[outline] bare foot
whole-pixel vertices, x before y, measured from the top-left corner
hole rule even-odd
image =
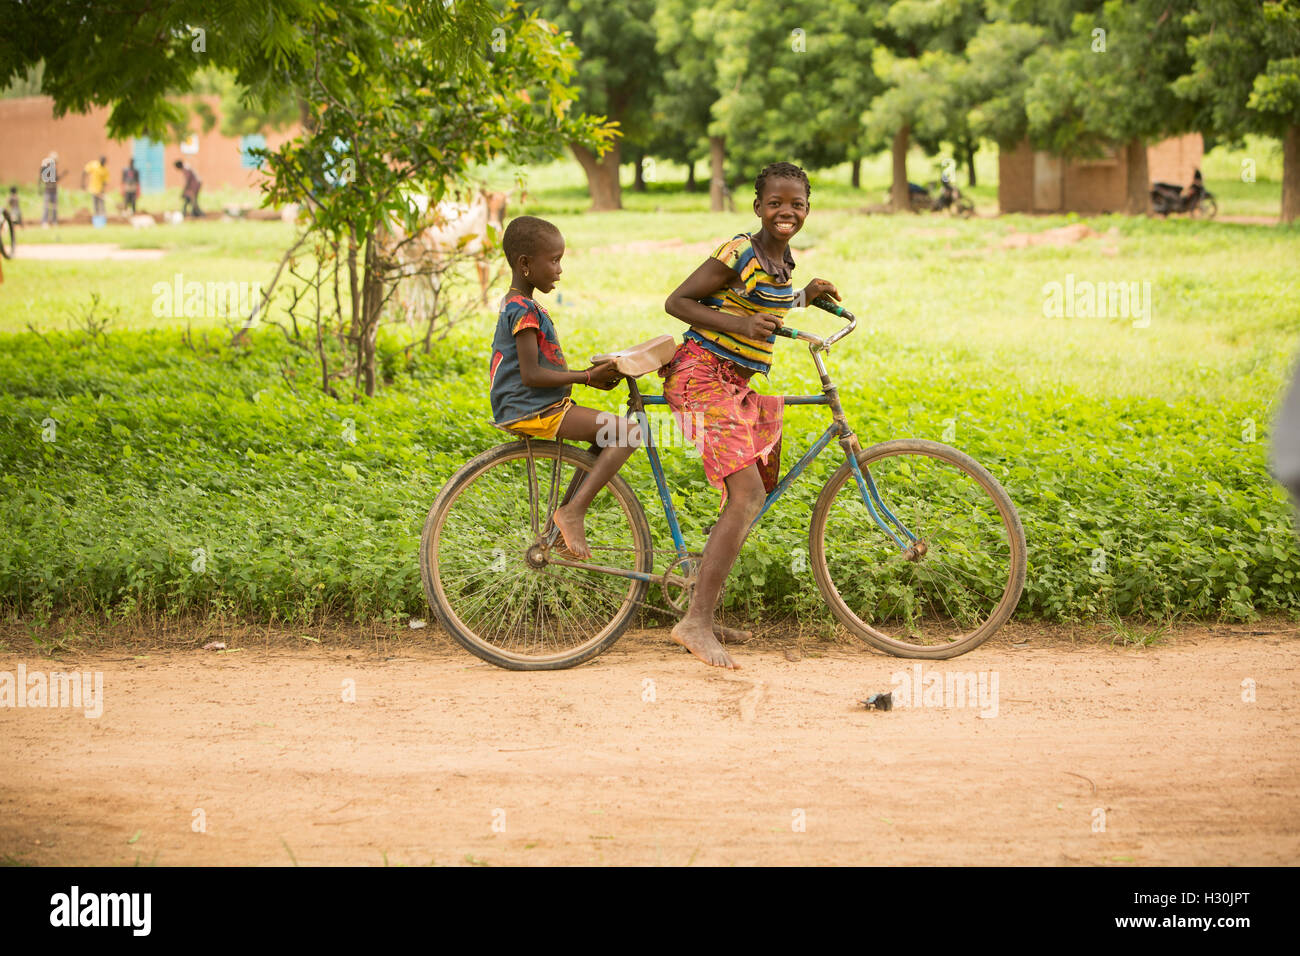
[[[583,522],[583,515],[572,514],[572,505],[565,505],[557,509],[553,516],[554,523],[561,533],[567,550],[576,560],[586,560],[592,556],[585,536]]]
[[[713,632],[718,641],[724,644],[744,644],[753,639],[753,631],[729,628],[715,623],[713,627]]]
[[[702,661],[711,665],[731,669],[740,669],[738,665],[732,660],[716,639],[711,625],[698,623],[684,619],[676,624],[671,632],[671,639],[685,648]]]

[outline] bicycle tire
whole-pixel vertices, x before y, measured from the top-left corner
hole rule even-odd
[[[815,505],[809,532],[809,554],[815,580],[833,614],[849,631],[872,646],[897,657],[940,660],[965,654],[992,636],[1012,614],[1022,593],[1027,567],[1027,548],[1019,516],[1005,490],[985,469],[964,453],[940,443],[913,438],[883,442],[858,453],[858,466],[873,477],[882,500],[927,545],[928,551],[917,560],[908,560],[894,542],[876,527],[863,502],[848,461],[829,477]],[[922,462],[941,462],[972,479],[976,490],[963,494],[973,503],[972,511],[991,505],[1006,536],[1005,579],[1003,583],[1001,545],[993,547],[994,532],[977,531],[991,540],[988,549],[952,541],[943,529],[934,530],[926,512],[947,497],[957,500],[955,475],[928,483],[912,476]],[[836,545],[834,558],[828,557],[825,533],[838,499],[843,503],[848,526],[845,546]],[[972,591],[990,606],[972,628],[970,610],[959,620]],[[991,561],[1000,595],[964,583],[971,579],[988,589],[978,572],[988,574]],[[916,486],[916,503],[907,500],[905,484]],[[928,604],[928,616],[912,614],[922,600]],[[924,620],[927,634],[918,636],[917,620]],[[964,513],[954,523],[975,526]],[[999,551],[986,559],[971,550]],[[900,629],[908,634],[907,641],[896,636]],[[951,554],[952,565],[940,565]],[[905,583],[890,587],[893,580]]]
[[[528,553],[538,540],[531,527],[525,442],[516,441],[490,449],[470,460],[443,487],[428,513],[421,538],[421,574],[426,597],[443,627],[459,644],[481,659],[509,670],[553,670],[576,666],[604,652],[618,640],[644,601],[649,582],[601,574],[613,588],[599,603],[603,608],[589,617],[571,601],[574,593],[586,594],[589,602],[597,602],[602,589],[582,579],[597,572],[544,563],[540,568],[529,563]],[[595,561],[607,553],[628,551],[619,564],[647,574],[653,569],[652,538],[643,507],[626,481],[616,474],[599,493],[588,512],[587,532]],[[540,524],[545,521],[551,483],[564,486],[565,465],[588,473],[596,461],[593,453],[564,444],[557,482],[551,476],[560,442],[532,440]],[[582,639],[567,642],[547,633],[548,617],[553,630],[581,624]],[[524,482],[523,510],[528,526],[520,530],[519,483]],[[462,554],[468,544],[477,542],[478,556]],[[490,591],[501,598],[501,608],[486,603],[494,599]]]
[[[7,211],[0,211],[0,255],[7,259],[13,259],[16,251],[16,236],[13,222]]]

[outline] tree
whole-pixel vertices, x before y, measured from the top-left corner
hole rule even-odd
[[[1205,121],[1216,135],[1236,141],[1249,132],[1281,139],[1283,146],[1282,222],[1293,223],[1300,215],[1300,3],[1295,0],[1203,0],[1183,19],[1189,34],[1186,46],[1191,62],[1186,74],[1174,82],[1174,93],[1199,106]]]
[[[701,154],[709,152],[710,128],[713,104],[718,98],[716,54],[708,28],[709,12],[699,0],[658,0],[652,20],[656,35],[656,52],[661,65],[662,81],[654,96],[652,107],[652,126],[657,132],[649,147],[655,155],[686,164],[691,171],[686,189],[693,189],[694,164]],[[722,210],[722,190],[710,187],[711,206],[714,211]],[[721,177],[722,169],[712,170],[712,178]]]
[[[727,132],[725,122],[718,116],[717,105],[721,96],[719,66],[724,58],[718,47],[720,39],[744,20],[733,7],[718,0],[661,0],[656,12],[657,47],[664,73],[664,88],[656,100],[656,108],[661,114],[681,118],[686,141],[705,139],[708,154],[710,209],[715,212],[725,211],[727,178]]]
[[[502,156],[512,160],[540,147],[558,151],[567,140],[600,152],[613,133],[592,118],[571,110],[575,52],[552,25],[519,13],[517,3],[498,13],[484,0],[386,0],[292,0],[269,6],[247,0],[212,4],[123,0],[111,10],[49,2],[22,5],[0,53],[0,82],[45,59],[43,90],[54,97],[56,112],[110,105],[109,132],[120,137],[158,129],[185,113],[166,96],[189,87],[200,65],[228,69],[263,109],[272,109],[288,90],[310,108],[302,133],[263,156],[274,177],[263,185],[266,203],[301,202],[310,213],[309,233],[335,262],[346,262],[348,342],[355,355],[356,388],[371,396],[376,388],[375,344],[380,317],[400,269],[384,239],[396,223],[409,236],[421,226],[421,215],[410,194],[423,193],[432,204],[457,188],[471,166]],[[86,55],[91,46],[107,39],[114,56]]]
[[[885,85],[885,92],[874,100],[863,117],[870,141],[876,145],[890,144],[892,159],[891,207],[897,212],[911,208],[905,160],[913,135],[932,145],[943,139],[965,144],[972,154],[974,147],[967,121],[967,111],[954,97],[953,79],[966,46],[985,19],[984,0],[899,0],[888,7],[877,30],[876,72]]]
[[[885,92],[875,100],[863,118],[869,142],[890,147],[892,159],[890,207],[897,212],[911,209],[906,166],[906,155],[914,135],[933,143],[941,138],[948,125],[948,113],[944,75],[951,66],[948,56],[942,53],[928,52],[917,58],[898,58],[882,47],[877,51],[876,71],[887,85]]]
[[[567,32],[582,54],[576,77],[579,109],[617,123],[625,142],[644,143],[648,137],[650,111],[660,71],[653,22],[654,0],[627,0],[615,4],[578,0],[542,0],[541,14]],[[593,151],[589,144],[574,139],[570,146],[587,177],[593,212],[622,208],[619,174],[621,147],[617,141],[602,155]]]
[[[40,92],[53,98],[55,116],[85,112],[98,105],[111,107],[106,130],[113,139],[142,134],[162,139],[169,128],[188,122],[187,107],[175,94],[191,91],[196,73],[205,68],[233,70],[254,97],[272,103],[284,87],[278,71],[309,60],[308,32],[301,29],[326,15],[327,5],[316,0],[291,0],[271,5],[255,0],[231,0],[221,3],[192,0],[121,0],[110,7],[97,4],[35,0],[7,5],[4,31],[0,33],[0,87],[43,63]],[[367,6],[353,1],[339,16],[346,19],[352,9]]]
[[[995,20],[981,26],[966,48],[966,80],[972,104],[968,117],[973,136],[991,138],[1002,149],[1012,149],[1028,136],[1028,122],[1024,105],[1024,96],[1030,82],[1031,58],[1051,52],[1045,49],[1050,34],[1046,28],[1037,24],[1006,20]]]
[[[1031,139],[1064,156],[1097,156],[1113,144],[1120,144],[1127,167],[1127,213],[1144,214],[1149,208],[1149,177],[1147,169],[1147,142],[1168,135],[1186,132],[1195,127],[1196,114],[1187,101],[1175,96],[1172,83],[1188,69],[1184,17],[1193,0],[1109,0],[1095,13],[1080,12],[1075,16],[1071,34],[1052,54],[1035,59],[1025,101]]]
[[[712,109],[719,133],[726,136],[730,179],[751,178],[758,168],[776,160],[791,160],[813,170],[860,159],[862,144],[861,115],[881,87],[872,68],[875,29],[881,12],[877,5],[865,8],[852,0],[790,0],[774,12],[756,17],[751,9],[727,4],[714,35],[719,96]]]
[[[407,18],[407,13],[384,3],[369,8],[373,31],[335,33],[330,20],[319,25],[312,40],[313,57],[292,80],[314,109],[305,132],[265,157],[274,174],[267,198],[275,203],[298,202],[310,209],[313,233],[327,237],[337,261],[346,247],[347,283],[351,298],[349,338],[366,395],[375,393],[375,342],[383,310],[403,270],[402,245],[420,234],[437,202],[455,191],[469,166],[500,156],[516,161],[526,152],[548,144],[557,152],[567,139],[599,153],[612,133],[584,115],[569,112],[575,93],[564,82],[575,68],[576,50],[564,43],[553,25],[510,10],[498,19],[485,4],[480,9],[489,15],[481,27],[452,25],[453,41],[473,51],[470,57],[444,56],[441,44],[428,42],[429,28]],[[472,0],[459,0],[457,17],[470,11]],[[416,194],[425,198],[424,209],[412,200]]]

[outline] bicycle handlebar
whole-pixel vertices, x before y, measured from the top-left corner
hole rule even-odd
[[[776,330],[776,335],[809,342],[814,349],[824,350],[855,330],[857,320],[855,315],[841,306],[824,293],[813,300],[810,304],[848,321],[848,325],[825,339],[812,333],[784,326]]]

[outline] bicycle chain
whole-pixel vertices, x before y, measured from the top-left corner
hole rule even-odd
[[[654,604],[645,599],[636,602],[638,607],[658,612],[679,619],[683,616],[684,612]],[[590,546],[593,555],[598,551],[634,551],[643,550],[627,546],[594,546]],[[675,549],[650,548],[650,553],[655,554],[672,555],[675,559],[680,559],[679,552]],[[655,583],[647,582],[648,590],[657,583],[662,594],[663,588],[662,574]],[[698,552],[688,552],[688,556],[699,560],[703,555]],[[719,595],[719,602],[725,597],[726,590],[725,585]],[[676,560],[670,563],[664,574],[665,576],[677,562]]]

